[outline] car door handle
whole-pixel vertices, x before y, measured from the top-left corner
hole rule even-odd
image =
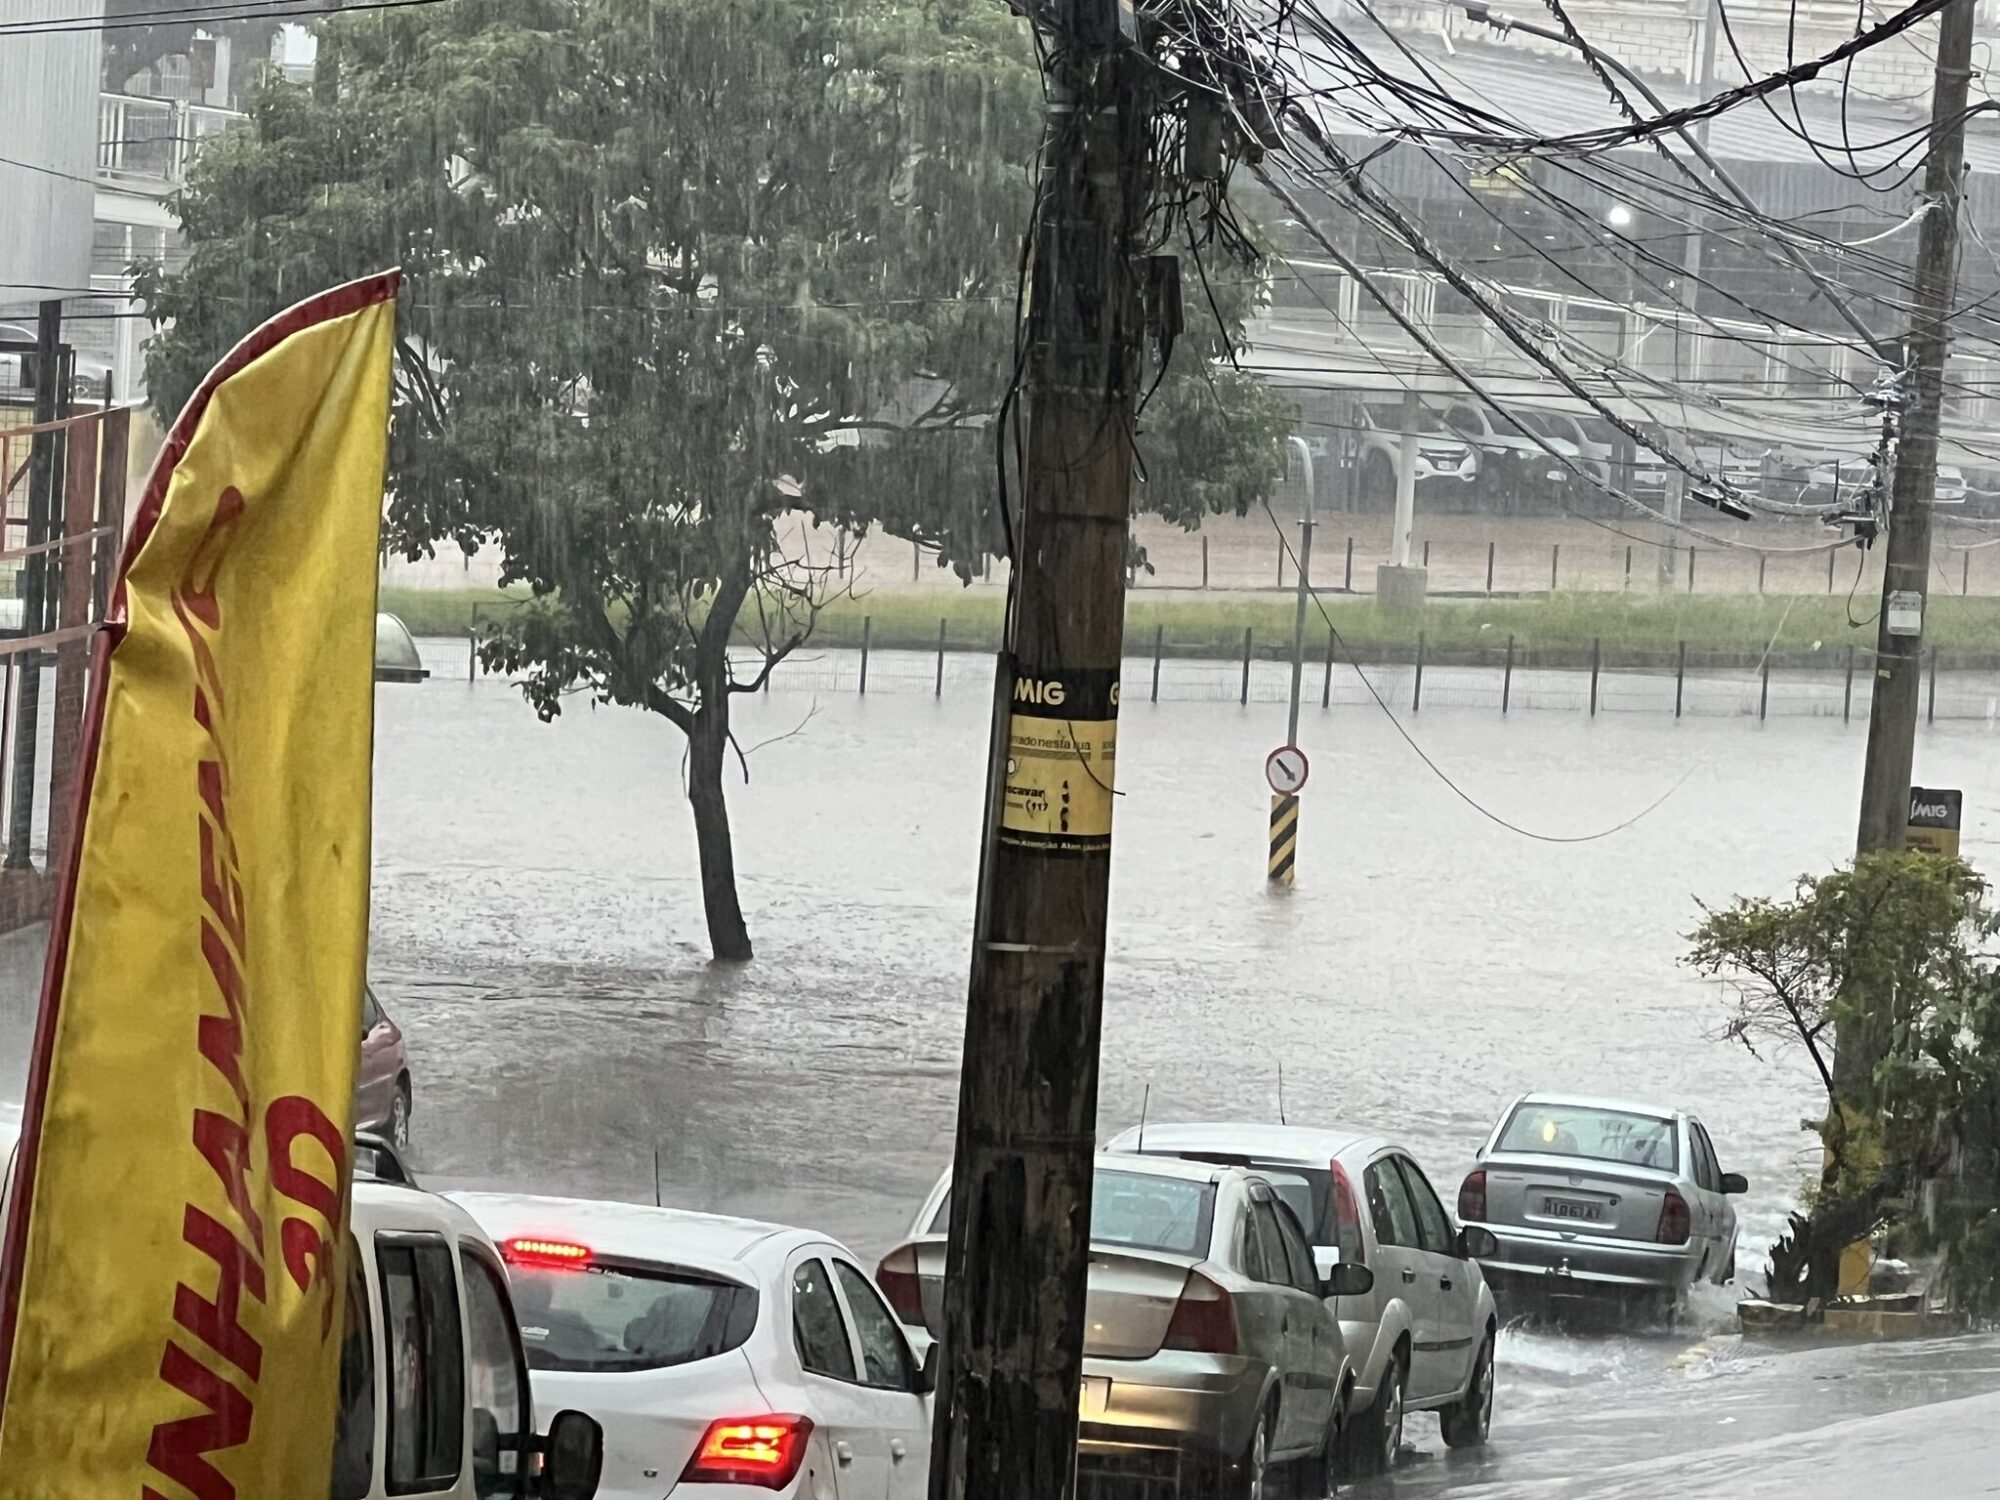
[[[1401,1278],[1404,1283],[1414,1283],[1417,1278],[1416,1272],[1410,1268],[1404,1268],[1401,1273]]]
[[[907,1455],[907,1449],[905,1443],[900,1439],[892,1438],[890,1442],[890,1450],[893,1462],[901,1462]]]
[[[851,1465],[853,1458],[853,1452],[849,1443],[845,1441],[837,1441],[834,1445],[835,1456],[838,1463],[843,1466]]]
[[[1443,1291],[1451,1291],[1453,1287],[1452,1279],[1448,1276],[1440,1276],[1440,1286]]]

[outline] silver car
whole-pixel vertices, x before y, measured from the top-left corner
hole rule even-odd
[[[1331,1467],[1354,1378],[1340,1324],[1323,1300],[1327,1294],[1364,1295],[1373,1275],[1358,1264],[1334,1267],[1330,1283],[1316,1274],[1312,1249],[1280,1190],[1292,1185],[1238,1168],[1100,1155],[1094,1174],[1078,1454],[1079,1471],[1139,1479],[1183,1497],[1262,1497],[1271,1466],[1300,1459],[1325,1475]],[[928,1197],[910,1240],[883,1260],[877,1281],[903,1320],[932,1334],[941,1326],[950,1183],[948,1172]]]
[[[1649,1104],[1538,1093],[1517,1098],[1505,1109],[1460,1190],[1459,1218],[1491,1231],[1498,1252],[1480,1259],[1499,1291],[1528,1290],[1556,1296],[1627,1296],[1669,1313],[1695,1281],[1729,1282],[1734,1276],[1738,1223],[1731,1197],[1748,1191],[1744,1177],[1723,1171],[1708,1131],[1692,1114]]]
[[[1376,1280],[1369,1293],[1331,1300],[1358,1374],[1341,1455],[1343,1472],[1357,1476],[1384,1472],[1397,1460],[1409,1411],[1437,1411],[1447,1445],[1470,1448],[1486,1441],[1493,1411],[1497,1316],[1493,1297],[1473,1256],[1498,1247],[1487,1234],[1456,1227],[1410,1151],[1373,1131],[1233,1122],[1229,1124],[1149,1124],[1114,1137],[1108,1150],[1237,1165],[1269,1175],[1280,1191],[1296,1193],[1295,1208],[1324,1270],[1338,1263],[1366,1265]]]

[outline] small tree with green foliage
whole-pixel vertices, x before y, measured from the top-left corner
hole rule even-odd
[[[1824,1303],[1837,1291],[1839,1258],[1847,1245],[1883,1226],[1895,1226],[1912,1245],[1940,1250],[1947,1280],[1963,1307],[1984,1312],[2000,1304],[2000,1199],[2000,976],[1994,945],[2000,926],[1985,880],[1961,860],[1912,851],[1870,854],[1827,876],[1801,878],[1790,901],[1742,898],[1719,910],[1706,909],[1686,962],[1728,987],[1730,1015],[1723,1034],[1760,1056],[1766,1047],[1800,1049],[1812,1063],[1824,1093],[1824,1114],[1808,1123],[1825,1146],[1825,1168],[1810,1193],[1811,1216],[1794,1220],[1793,1241],[1773,1257],[1773,1298]],[[1835,1068],[1835,1035],[1871,1038],[1873,1069]]]

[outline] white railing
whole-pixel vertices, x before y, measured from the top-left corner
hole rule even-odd
[[[207,141],[248,118],[240,112],[168,99],[105,93],[100,95],[97,166],[100,177],[115,185],[175,188],[185,180],[188,167]]]

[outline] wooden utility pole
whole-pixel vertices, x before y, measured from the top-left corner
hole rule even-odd
[[[933,1500],[1062,1500],[1073,1492],[1099,1068],[1099,1048],[1135,405],[1145,318],[1138,233],[1151,184],[1151,82],[1116,4],[1056,0],[1042,194],[1038,196],[1027,325],[1025,491],[1013,547],[1006,640],[999,667],[962,1069],[931,1479]]]
[[[1910,380],[1901,419],[1887,531],[1877,651],[1856,853],[1901,849],[1906,828],[1920,694],[1924,615],[1931,564],[1931,514],[1935,491],[1942,393],[1959,248],[1959,221],[1964,175],[1964,133],[1975,17],[1973,0],[1955,0],[1942,11],[1923,197],[1925,205],[1914,272],[1913,321],[1906,340],[1904,366]]]

